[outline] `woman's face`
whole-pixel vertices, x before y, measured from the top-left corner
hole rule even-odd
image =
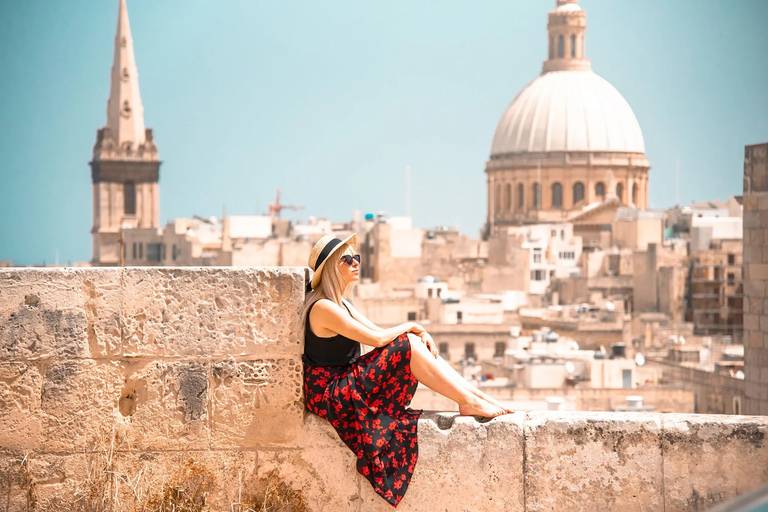
[[[354,282],[359,281],[360,268],[360,264],[357,259],[353,258],[358,254],[350,246],[344,253],[343,255],[339,256],[338,264],[340,273],[346,285]],[[351,258],[345,258],[345,256],[349,256]],[[351,259],[351,263],[347,261]]]

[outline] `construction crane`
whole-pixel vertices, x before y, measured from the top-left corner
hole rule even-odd
[[[280,218],[280,213],[283,209],[296,211],[299,210],[303,210],[305,206],[299,205],[286,205],[280,203],[280,190],[276,188],[276,194],[274,203],[269,203],[269,209],[270,215],[274,218]]]

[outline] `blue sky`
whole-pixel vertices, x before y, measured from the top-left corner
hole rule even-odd
[[[412,166],[412,209],[415,226],[457,225],[468,235],[477,236],[485,217],[485,164],[497,122],[516,94],[539,74],[546,52],[546,18],[555,0],[435,0],[375,2],[328,1],[275,1],[127,0],[147,126],[153,128],[161,157],[161,223],[176,217],[220,215],[225,203],[229,214],[264,214],[278,186],[286,203],[304,205],[306,210],[288,216],[300,220],[312,215],[347,221],[353,211],[405,214],[405,166]],[[589,16],[585,48],[595,71],[618,88],[632,107],[642,127],[650,166],[650,201],[655,209],[676,204],[675,167],[679,160],[681,203],[741,194],[744,145],[768,141],[768,3],[763,0],[581,0]],[[89,163],[97,129],[105,124],[118,0],[91,1],[4,0],[0,6],[0,256],[17,264],[52,263],[58,250],[60,262],[87,261],[91,255],[92,196]]]

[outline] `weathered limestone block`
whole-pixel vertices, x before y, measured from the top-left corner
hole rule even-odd
[[[664,455],[664,468],[665,508],[666,512],[705,510],[720,502],[725,501],[768,482],[768,423],[761,417],[713,415],[687,415],[667,414],[662,417],[663,432],[662,437],[662,447]]]
[[[526,450],[526,511],[575,510],[618,510],[625,511],[662,510],[662,459],[660,445],[660,415],[631,413],[596,413],[532,412],[525,426]]]
[[[160,269],[126,268],[123,275],[122,304],[122,319],[124,326],[124,351],[126,355],[165,356],[179,357],[188,356],[222,357],[285,354],[300,354],[301,350],[296,320],[303,296],[303,273],[296,269],[280,268],[276,269],[244,268],[181,269],[167,268]]]
[[[116,417],[120,390],[123,382],[123,370],[120,363],[110,361],[75,360],[53,362],[47,368],[42,386],[41,413],[42,421],[41,446],[44,451],[67,451],[80,450],[86,447],[94,435],[110,429]]]
[[[118,308],[119,286],[119,272],[115,269],[0,269],[0,358],[10,359],[73,358],[115,354],[119,351],[120,335]]]
[[[118,510],[125,512],[152,510],[192,509],[199,509],[191,506],[192,501],[202,509],[215,511],[248,510],[238,506],[241,497],[247,499],[256,489],[256,454],[252,452],[222,451],[212,452],[147,452],[141,454],[111,450],[110,443],[105,443],[95,452],[62,455],[48,454],[31,457],[28,483],[24,486],[15,486],[23,491],[30,488],[36,510],[55,510],[59,512],[91,510]]]
[[[23,455],[15,456],[0,453],[0,510],[7,512],[28,512],[30,508],[28,479],[26,478],[27,468],[27,460]]]
[[[422,419],[419,423],[419,459],[409,488],[397,510],[426,512],[463,510],[474,511],[524,511],[523,446],[523,412],[496,418],[486,423],[480,423],[471,417],[457,417],[450,428],[443,430],[431,419]],[[361,483],[361,494],[364,500],[362,510],[381,511],[392,510],[391,506],[375,493],[367,481],[360,477]]]
[[[20,362],[0,362],[0,447],[18,452],[36,449],[39,443],[41,426],[40,415],[40,410],[42,383],[42,377],[37,367],[30,363]]]
[[[210,393],[208,364],[193,362],[156,362],[144,363],[138,362],[126,366],[126,376],[119,395],[119,414],[129,421],[128,437],[136,450],[158,450],[205,449],[209,447],[208,405]]]
[[[213,388],[211,403],[211,443],[213,447],[247,447],[281,445],[292,442],[300,431],[303,416],[302,363],[298,358],[256,360],[243,362],[228,362],[212,363],[211,370]]]
[[[299,449],[287,450],[260,450],[258,457],[258,475],[262,485],[270,476],[284,482],[289,488],[299,491],[305,500],[308,509],[314,512],[358,512],[361,508],[360,483],[355,465],[356,461],[354,454],[343,443],[328,422],[312,414],[307,413],[301,435],[297,444]]]
[[[302,355],[301,336],[298,327],[298,319],[304,296],[304,271],[300,268],[240,268],[217,274],[215,285],[218,328],[220,336],[219,343],[224,353],[232,355],[287,354]]]

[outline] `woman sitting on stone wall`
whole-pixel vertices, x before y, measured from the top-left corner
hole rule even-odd
[[[309,267],[315,270],[300,317],[304,323],[305,343],[304,361],[305,367],[304,386],[306,407],[312,412],[329,421],[344,442],[357,456],[357,471],[368,479],[375,491],[391,504],[396,507],[406,491],[418,457],[417,424],[421,411],[407,409],[419,382],[458,403],[460,414],[492,417],[512,412],[462,378],[451,366],[438,355],[432,338],[418,323],[410,322],[386,329],[378,327],[343,299],[346,291],[359,279],[360,257],[356,252],[356,234],[342,240],[329,235],[321,238],[310,252]],[[361,343],[376,348],[361,356]]]

